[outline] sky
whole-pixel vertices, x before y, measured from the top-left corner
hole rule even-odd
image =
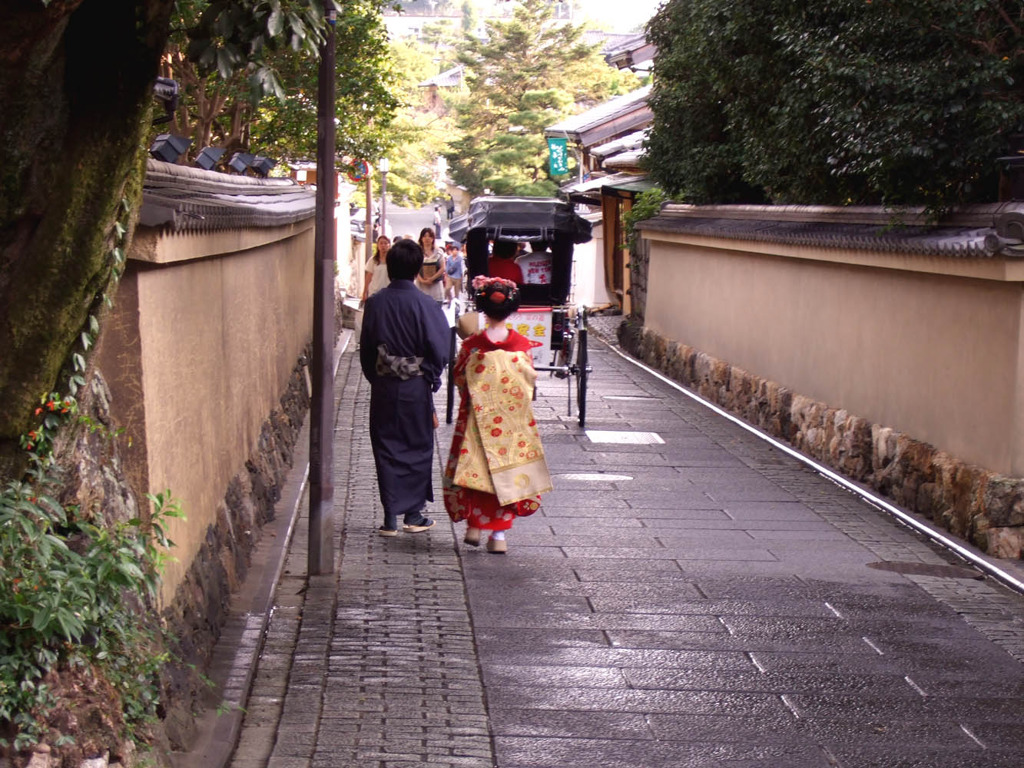
[[[610,31],[628,31],[641,26],[649,20],[661,4],[663,0],[584,0],[576,6],[597,23],[613,25]]]

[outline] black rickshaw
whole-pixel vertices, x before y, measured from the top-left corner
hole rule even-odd
[[[449,229],[449,239],[466,244],[466,289],[472,299],[472,281],[475,276],[487,274],[492,242],[507,241],[541,245],[540,251],[550,254],[550,283],[525,283],[520,286],[521,308],[509,321],[513,328],[548,349],[547,364],[538,346],[535,369],[568,380],[568,414],[572,415],[573,393],[575,389],[579,426],[585,427],[587,378],[590,371],[587,354],[587,309],[573,305],[571,299],[574,246],[591,240],[591,224],[577,214],[571,204],[555,198],[485,196],[473,199],[467,213],[453,219]],[[453,404],[453,377],[449,374],[447,420],[451,423]]]

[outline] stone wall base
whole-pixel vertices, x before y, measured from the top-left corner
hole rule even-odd
[[[1003,476],[963,462],[937,448],[889,428],[792,392],[777,383],[756,376],[681,343],[666,339],[629,319],[619,327],[618,338],[624,350],[718,406],[738,416],[844,476],[868,486],[901,507],[921,515],[993,556],[1020,559],[1024,554],[1024,479]]]

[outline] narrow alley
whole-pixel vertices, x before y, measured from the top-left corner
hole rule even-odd
[[[567,411],[565,381],[542,378],[535,408],[556,487],[536,515],[515,522],[506,557],[467,547],[442,510],[438,469],[434,530],[385,540],[375,534],[380,511],[367,429],[368,391],[350,340],[341,357],[336,386],[336,574],[305,580],[305,518],[297,520],[244,715],[231,768],[378,768],[420,765],[472,768],[643,768],[692,766],[997,768],[1019,766],[1024,749],[1024,599],[957,562],[846,490],[689,398],[595,339],[586,431]],[[446,456],[451,426],[438,433],[438,466]]]

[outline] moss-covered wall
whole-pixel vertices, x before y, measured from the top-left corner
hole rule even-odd
[[[111,277],[114,224],[124,199],[133,208],[141,188],[143,142],[152,101],[151,85],[166,41],[173,0],[55,0],[46,6],[39,0],[7,0],[0,5],[0,185],[0,367],[0,478],[15,468],[15,448],[40,395],[54,388],[90,314],[98,310]]]

